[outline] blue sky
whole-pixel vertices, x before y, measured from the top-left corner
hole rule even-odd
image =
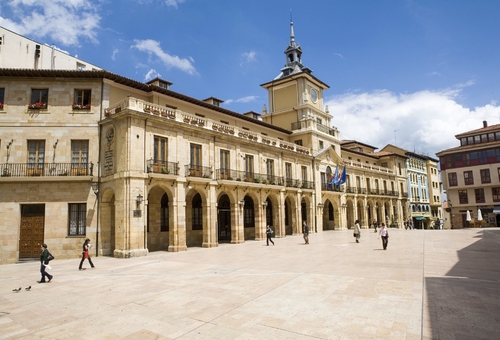
[[[237,112],[260,111],[267,100],[267,92],[259,86],[275,78],[286,61],[283,53],[289,42],[290,10],[294,21],[295,39],[303,49],[302,63],[313,70],[313,74],[331,87],[325,93],[325,101],[334,117],[332,124],[340,130],[342,139],[353,139],[381,148],[389,143],[434,157],[436,152],[459,145],[453,135],[481,127],[484,119],[491,125],[500,123],[500,20],[500,1],[492,0],[449,1],[419,0],[361,0],[357,1],[339,0],[308,1],[288,0],[254,0],[250,1],[218,0],[8,0],[0,2],[0,25],[41,43],[54,44],[59,48],[110,71],[140,81],[146,81],[157,76],[172,82],[172,90],[200,99],[213,96],[224,100],[223,107]]]

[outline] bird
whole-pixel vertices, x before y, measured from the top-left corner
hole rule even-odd
[[[29,291],[31,288],[31,286],[29,286],[24,289],[27,291]]]
[[[20,287],[16,289],[13,289],[14,292],[18,292],[21,291],[22,288]]]

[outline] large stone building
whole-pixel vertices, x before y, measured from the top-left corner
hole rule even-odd
[[[462,133],[455,136],[460,142],[459,146],[441,151],[436,154],[440,161],[443,186],[448,198],[447,209],[452,228],[488,226],[496,227],[500,225],[500,128],[500,124],[489,126],[485,120],[481,128]]]
[[[84,238],[91,237],[98,255],[121,257],[142,256],[157,250],[180,251],[192,247],[214,247],[223,242],[237,243],[265,239],[265,225],[272,225],[277,237],[300,234],[302,221],[306,221],[314,232],[352,227],[357,218],[366,229],[374,219],[401,228],[409,215],[408,193],[405,187],[407,156],[388,151],[375,152],[376,148],[356,141],[340,141],[338,128],[332,127],[332,118],[323,102],[323,91],[329,88],[302,64],[302,49],[295,43],[292,23],[290,42],[285,51],[286,64],[276,78],[261,86],[268,91],[269,101],[262,113],[239,114],[221,107],[221,100],[214,97],[201,100],[170,90],[173,83],[160,79],[142,83],[102,70],[1,68],[0,73],[0,93],[5,100],[0,109],[0,188],[3,193],[0,208],[5,216],[0,223],[0,258],[3,263],[38,257],[40,243],[47,243],[58,258],[78,257]],[[346,183],[339,187],[330,181],[337,169],[346,173]]]

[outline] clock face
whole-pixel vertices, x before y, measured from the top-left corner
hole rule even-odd
[[[317,101],[318,97],[317,93],[315,89],[311,88],[310,91],[310,95],[311,99],[315,104]]]

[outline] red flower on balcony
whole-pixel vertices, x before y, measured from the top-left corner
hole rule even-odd
[[[28,105],[28,109],[46,109],[47,107],[47,103],[37,102],[35,103],[31,103]]]
[[[90,103],[86,104],[78,104],[74,103],[72,106],[72,109],[75,110],[89,109],[91,108],[91,104]]]

